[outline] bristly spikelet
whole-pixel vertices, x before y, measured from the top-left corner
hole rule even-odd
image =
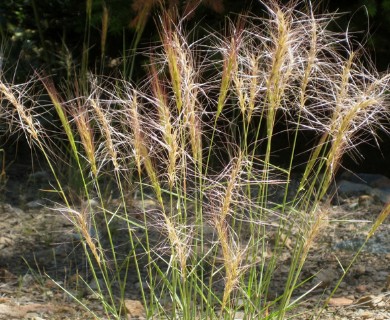
[[[95,149],[94,133],[91,125],[90,120],[86,106],[85,105],[71,106],[70,105],[71,110],[70,113],[75,121],[78,133],[80,137],[81,143],[83,147],[83,151],[85,152],[85,157],[89,164],[92,173],[95,178],[98,176],[98,172],[96,160]]]
[[[0,92],[4,97],[4,98],[8,100],[15,109],[19,117],[20,122],[19,125],[25,132],[28,137],[32,138],[34,142],[41,142],[40,133],[39,122],[35,121],[29,109],[27,109],[25,105],[20,100],[18,96],[18,91],[14,92],[11,90],[15,87],[7,85],[0,81]]]
[[[241,250],[240,246],[236,242],[235,235],[230,228],[228,219],[231,209],[232,211],[231,204],[235,195],[235,189],[241,173],[242,173],[242,163],[243,161],[241,153],[233,164],[228,178],[229,180],[226,187],[225,193],[222,200],[221,207],[215,210],[213,220],[213,224],[216,230],[218,237],[218,241],[221,247],[222,254],[225,273],[225,284],[224,293],[222,301],[222,310],[224,310],[228,303],[231,294],[237,283],[239,278],[242,274],[240,269],[242,260],[245,255]]]
[[[386,76],[378,79],[366,74],[361,74],[360,68],[356,70],[355,55],[351,52],[351,58],[343,70],[348,70],[348,75],[343,74],[341,78],[341,90],[337,96],[334,114],[330,122],[329,132],[332,144],[328,155],[326,167],[329,177],[333,178],[340,164],[342,155],[350,149],[355,147],[355,143],[356,135],[363,130],[370,129],[370,118],[374,118],[380,116],[383,111],[382,107],[384,104],[384,93],[389,82],[390,77]],[[325,182],[329,184],[330,180]]]
[[[162,203],[161,189],[159,183],[157,173],[154,166],[149,152],[147,143],[143,136],[144,132],[141,125],[140,116],[141,118],[139,103],[136,91],[134,91],[132,94],[127,110],[128,114],[128,119],[133,135],[133,144],[135,155],[135,160],[138,170],[139,174],[142,174],[142,167],[143,165],[149,178],[160,203]]]
[[[198,79],[199,75],[199,70],[196,61],[196,50],[190,47],[185,35],[182,31],[180,23],[176,24],[171,14],[164,14],[161,20],[163,28],[161,35],[163,50],[163,54],[159,56],[161,60],[162,66],[167,65],[168,68],[167,81],[166,85],[171,89],[171,93],[165,94],[173,94],[173,101],[176,108],[175,113],[179,118],[181,132],[176,133],[183,137],[188,136],[191,149],[192,158],[194,163],[199,164],[202,156],[202,143],[201,134],[202,136],[201,116],[203,109],[199,102],[199,94],[202,89]]]
[[[177,109],[179,113],[181,112],[183,105],[182,89],[183,75],[183,69],[187,66],[182,62],[186,63],[186,53],[182,49],[182,43],[180,38],[180,35],[175,28],[174,24],[170,15],[166,15],[161,18],[161,22],[163,29],[161,35],[162,42],[164,50],[164,57],[168,66],[170,81],[172,86],[172,90],[174,95]]]
[[[103,153],[107,152],[113,165],[115,170],[119,170],[118,153],[114,145],[114,140],[113,136],[114,130],[111,125],[107,117],[107,111],[104,111],[102,107],[100,106],[99,101],[100,100],[90,99],[89,102],[96,115],[97,122],[98,124],[104,141],[105,149],[99,153]]]
[[[177,164],[179,157],[178,130],[172,125],[173,118],[171,111],[168,104],[167,94],[162,86],[159,78],[157,72],[152,65],[151,71],[152,83],[152,90],[155,101],[156,106],[158,115],[158,126],[162,132],[163,142],[164,147],[168,155],[166,172],[167,170],[167,176],[168,184],[171,190],[174,186],[176,179]]]
[[[221,52],[223,55],[223,69],[222,69],[217,106],[216,118],[218,118],[222,111],[225,105],[228,96],[230,85],[234,75],[238,74],[238,61],[239,57],[238,55],[242,41],[242,31],[240,27],[236,28],[232,28],[232,33],[231,37],[225,40],[226,41],[223,45]]]
[[[97,235],[92,233],[93,227],[91,220],[93,219],[91,212],[91,208],[90,205],[84,205],[80,210],[74,209],[69,207],[60,209],[64,215],[74,226],[79,233],[84,239],[88,247],[91,251],[96,261],[101,268],[104,262],[104,257],[101,251],[101,248],[98,242]]]

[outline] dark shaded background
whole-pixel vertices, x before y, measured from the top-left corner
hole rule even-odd
[[[3,0],[0,6],[0,31],[2,50],[1,68],[6,79],[15,83],[25,82],[34,70],[43,70],[59,81],[70,77],[69,68],[75,69],[80,68],[83,52],[83,45],[86,35],[86,3],[78,0]],[[89,61],[89,69],[100,74],[116,74],[116,62],[124,54],[131,54],[131,41],[134,35],[134,21],[137,13],[130,0],[93,0],[92,5],[92,13],[90,18]],[[335,12],[344,13],[329,27],[337,31],[349,29],[353,33],[356,40],[365,43],[365,47],[380,71],[387,71],[390,60],[390,0],[330,0],[326,1],[313,1],[319,12]],[[264,8],[258,1],[216,0],[203,0],[203,4],[199,5],[194,14],[188,21],[188,27],[200,26],[199,36],[211,29],[222,30],[228,15],[234,19],[235,14],[248,10],[261,16]],[[378,141],[368,141],[357,148],[361,156],[356,162],[349,156],[345,156],[343,163],[348,169],[358,172],[380,173],[390,176],[390,137],[384,132],[378,132]],[[25,141],[14,136],[1,141],[2,147],[15,162],[29,162],[31,157],[29,149]],[[141,50],[158,40],[158,34],[151,14],[138,46]],[[109,9],[110,17],[105,56],[101,57],[100,41],[101,35],[101,19],[104,5]],[[133,80],[142,79],[145,69],[141,67],[136,69],[132,75],[127,75]],[[142,66],[146,58],[142,55],[138,55],[136,66]],[[279,145],[281,150],[286,147],[282,142],[286,139],[280,138]],[[181,0],[178,6],[183,10],[186,2]],[[125,77],[127,70],[121,70]],[[380,150],[375,146],[378,142],[380,146]],[[309,144],[313,137],[308,137]],[[301,5],[305,5],[304,0]]]

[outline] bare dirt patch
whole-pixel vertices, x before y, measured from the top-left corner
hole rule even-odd
[[[103,319],[107,318],[100,301],[88,288],[95,286],[88,272],[80,243],[71,223],[58,211],[53,210],[49,205],[30,202],[21,206],[4,202],[0,204],[0,319],[95,319],[92,315],[69,295],[73,295],[92,310],[95,314]],[[362,244],[371,226],[370,222],[375,220],[384,204],[360,194],[355,196],[351,195],[344,199],[340,198],[337,204],[327,208],[327,220],[312,250],[302,273],[302,279],[311,277],[310,281],[296,291],[296,296],[304,295],[315,286],[317,287],[304,297],[302,305],[291,312],[295,314],[301,311],[300,319],[308,319],[319,312],[319,307],[332,290],[353,256]],[[386,221],[368,243],[322,314],[318,319],[390,319],[390,223]],[[130,272],[128,290],[126,294],[126,306],[127,314],[123,318],[132,319],[141,318],[145,315],[140,304],[140,290],[136,274]],[[280,288],[273,288],[275,295],[283,289],[283,281],[288,271],[288,258],[286,264],[280,266]],[[80,275],[89,281],[88,286],[80,280]],[[237,319],[245,316],[237,313]],[[69,292],[64,291],[61,286]]]

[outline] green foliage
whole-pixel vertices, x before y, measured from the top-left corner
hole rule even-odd
[[[378,1],[372,0],[363,0],[363,4],[367,9],[369,16],[374,18],[379,16],[384,19],[389,20],[390,19],[388,15],[390,11],[390,1],[388,0],[382,0]]]
[[[364,3],[364,4],[367,9],[368,14],[372,17],[376,15],[377,13],[377,4],[375,0],[365,0]]]

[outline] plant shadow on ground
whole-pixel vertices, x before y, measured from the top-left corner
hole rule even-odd
[[[0,266],[0,290],[1,296],[0,319],[20,319],[30,316],[39,315],[53,319],[90,319],[90,313],[86,311],[65,292],[56,285],[50,278],[62,285],[66,290],[80,299],[92,310],[104,320],[105,316],[99,301],[94,294],[95,287],[93,275],[88,275],[88,269],[83,250],[71,223],[62,215],[55,213],[52,208],[33,207],[34,200],[28,205],[14,201],[13,205],[1,202],[0,243],[1,247]],[[375,220],[383,205],[372,199],[369,203],[362,203],[361,198],[366,195],[355,194],[345,198],[338,198],[337,204],[323,207],[328,211],[328,221],[322,226],[321,235],[315,243],[302,272],[302,278],[312,279],[296,291],[297,297],[302,294],[306,295],[303,303],[294,313],[300,312],[300,319],[310,319],[326,296],[334,286],[342,273],[342,267],[348,264],[367,233],[370,221]],[[390,314],[390,300],[387,294],[390,290],[390,276],[388,270],[390,259],[390,249],[389,245],[390,224],[384,223],[368,247],[363,253],[341,285],[335,299],[323,314],[321,319],[359,319],[363,317],[375,319],[387,319]],[[273,281],[274,287],[268,294],[276,296],[282,291],[288,271],[291,252],[286,250],[284,260],[275,273]],[[137,270],[130,267],[127,287],[126,298],[132,301],[142,301],[142,296],[138,284]],[[118,245],[118,254],[126,255],[129,251],[129,247],[119,241],[115,241]],[[131,209],[135,216],[141,212],[134,200]],[[144,286],[147,282],[146,261],[139,269],[144,270]],[[161,233],[156,230],[156,244],[161,238]],[[150,209],[157,205],[150,199]],[[222,292],[223,283],[216,284]],[[273,242],[271,238],[269,244],[272,250]],[[311,288],[317,285],[316,289],[308,293]],[[16,183],[20,186],[24,182],[20,180]],[[116,297],[120,299],[119,288]],[[42,201],[41,197],[34,199]],[[355,238],[355,247],[352,245]]]

